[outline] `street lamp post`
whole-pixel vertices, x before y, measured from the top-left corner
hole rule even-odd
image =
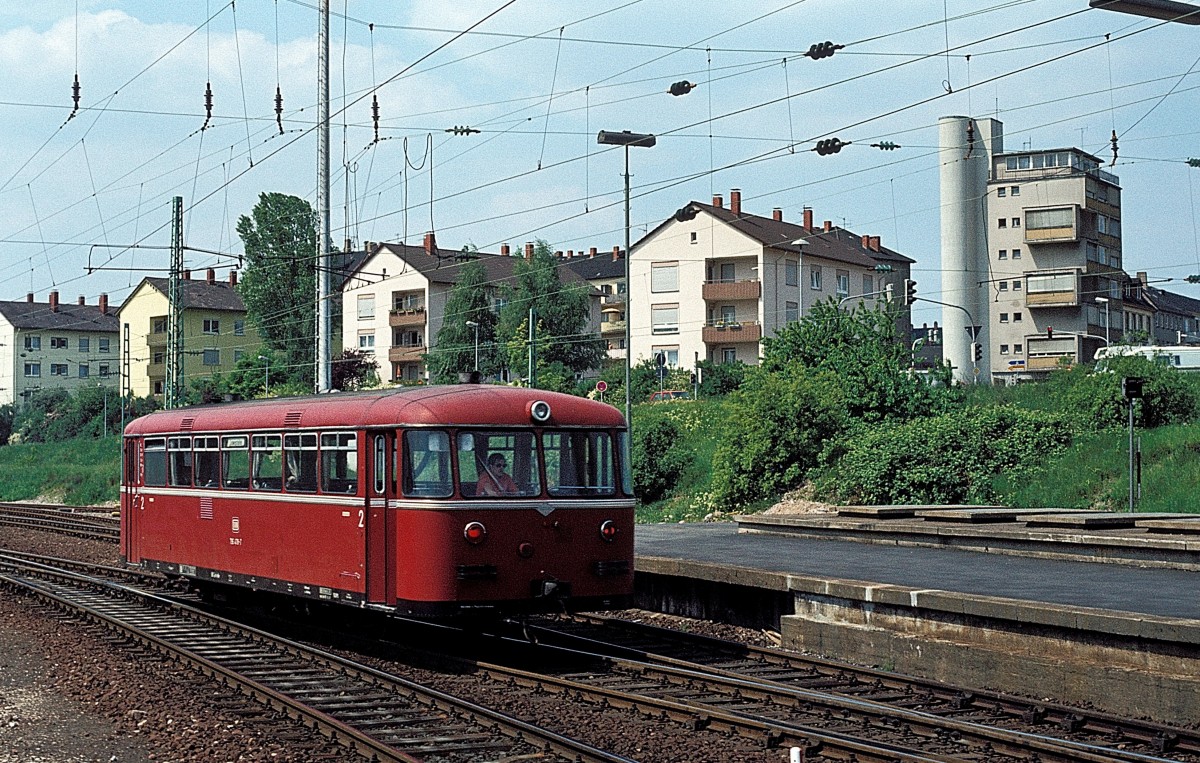
[[[257,359],[263,361],[264,361],[264,396],[269,395],[269,357],[260,355]]]
[[[624,270],[626,303],[625,308],[625,415],[627,426],[631,426],[631,295],[630,261],[631,257],[630,227],[630,191],[629,150],[631,146],[652,148],[656,143],[654,134],[638,134],[626,130],[621,132],[600,131],[597,137],[597,143],[604,145],[616,145],[624,147],[624,167],[625,257]]]
[[[474,371],[479,372],[479,322],[469,320],[465,322],[466,326],[473,328],[474,332]]]
[[[1095,297],[1094,300],[1098,303],[1104,304],[1105,308],[1105,335],[1106,347],[1111,346],[1110,337],[1111,322],[1110,319],[1110,300],[1105,297]]]

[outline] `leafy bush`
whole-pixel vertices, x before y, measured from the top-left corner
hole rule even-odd
[[[843,431],[847,424],[846,396],[836,377],[828,373],[814,372],[796,363],[776,374],[753,368],[740,390],[730,398],[725,439],[717,449],[714,458],[712,483],[715,503],[731,508],[743,506],[753,501],[779,494],[797,485],[816,461],[825,442]]]
[[[1070,422],[1063,415],[1025,410],[1011,406],[974,408],[894,425],[880,425],[862,429],[824,455],[822,468],[814,481],[819,495],[832,499],[868,504],[959,503],[991,503],[997,499],[992,480],[1001,473],[1015,478],[1040,466],[1048,457],[1066,448],[1072,442]]]
[[[690,465],[693,457],[682,435],[681,428],[671,415],[671,409],[687,405],[682,403],[658,406],[640,406],[635,409],[631,461],[636,496],[642,503],[650,503],[664,498],[676,485],[681,475]]]
[[[1064,401],[1066,408],[1077,415],[1081,428],[1095,430],[1128,425],[1128,403],[1122,393],[1122,378],[1135,377],[1144,379],[1143,398],[1135,406],[1135,424],[1140,427],[1154,427],[1193,420],[1200,409],[1200,380],[1140,356],[1126,356],[1108,360],[1106,369],[1085,374],[1067,390]]]

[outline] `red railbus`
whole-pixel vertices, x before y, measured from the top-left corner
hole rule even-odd
[[[127,563],[187,579],[199,586],[236,586],[415,616],[607,609],[627,606],[632,593],[634,508],[625,420],[612,406],[558,393],[487,385],[450,385],[232,403],[156,412],[131,422],[125,430],[121,518],[121,554]]]

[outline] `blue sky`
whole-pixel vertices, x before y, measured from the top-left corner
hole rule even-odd
[[[948,114],[996,116],[1005,123],[1007,149],[1079,146],[1109,160],[1111,130],[1121,137],[1116,172],[1122,182],[1125,267],[1176,280],[1200,271],[1196,202],[1200,176],[1185,160],[1199,155],[1200,28],[1087,9],[1087,0],[907,0],[886,4],[856,0],[677,3],[664,0],[395,2],[332,0],[333,240],[417,241],[433,226],[443,247],[474,245],[489,251],[543,237],[557,249],[609,248],[622,242],[621,154],[594,144],[599,129],[657,133],[657,147],[633,151],[635,238],[688,201],[742,188],[745,209],[765,215],[776,205],[797,221],[803,206],[915,258],[921,294],[938,298],[937,117]],[[121,244],[168,245],[170,198],[185,197],[187,245],[230,255],[188,253],[189,268],[228,267],[242,248],[233,226],[265,190],[315,198],[316,0],[188,0],[184,3],[50,0],[0,10],[0,299],[58,288],[66,301],[106,293],[120,301],[146,272],[89,268],[165,268],[164,250],[121,250]],[[853,143],[832,157],[810,152],[816,139],[835,135]],[[825,39],[848,47],[815,62],[801,54]],[[83,109],[70,121],[72,78],[79,70]],[[276,84],[284,93],[284,134],[279,136],[273,111]],[[682,98],[665,93],[670,83],[686,79],[700,86]],[[214,117],[203,132],[205,81],[214,91]],[[380,105],[380,142],[374,143],[371,94]],[[883,139],[904,147],[886,153],[868,146]],[[444,131],[459,124],[482,130],[457,137]],[[1177,283],[1169,287],[1200,298],[1200,287]],[[487,17],[470,35],[454,35]],[[915,320],[940,317],[928,307]]]

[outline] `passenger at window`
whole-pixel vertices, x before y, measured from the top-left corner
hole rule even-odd
[[[477,483],[475,494],[479,496],[493,496],[516,495],[520,492],[516,484],[506,472],[507,462],[503,454],[499,453],[492,453],[488,458],[484,473],[480,477]]]

